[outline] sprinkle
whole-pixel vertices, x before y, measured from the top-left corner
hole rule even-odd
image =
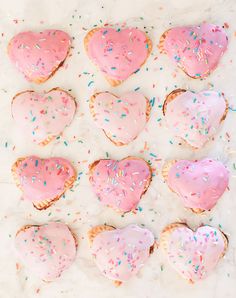
[[[38,160],[36,160],[35,163],[35,167],[39,166],[38,165]]]
[[[151,156],[156,158],[158,156],[153,153],[150,153],[150,157]]]
[[[151,106],[153,107],[155,103],[155,97],[153,97],[150,101]]]
[[[112,70],[115,70],[117,68],[115,67],[111,67]]]
[[[91,85],[92,83],[93,85],[94,81],[90,81],[88,84],[88,87],[92,86]]]
[[[144,209],[143,208],[139,206],[138,209],[139,213],[140,212]]]
[[[64,142],[65,146],[68,146],[68,144],[65,140]]]
[[[136,91],[137,91],[141,88],[139,87],[138,87],[133,90]]]
[[[45,187],[47,183],[45,182],[47,181],[44,181],[44,185]]]

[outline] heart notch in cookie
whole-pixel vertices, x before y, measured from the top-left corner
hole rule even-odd
[[[167,226],[163,231],[160,238],[160,246],[166,254],[169,262],[174,269],[185,279],[192,283],[206,278],[209,274],[216,266],[219,261],[224,255],[228,246],[228,241],[226,236],[219,230],[210,226],[202,226],[197,229],[196,232],[192,231],[185,223],[174,223]]]
[[[154,248],[154,243],[155,243],[153,234],[147,229],[142,228],[133,224],[121,229],[117,229],[110,226],[97,226],[91,229],[88,233],[92,254],[94,257],[96,265],[105,277],[114,281],[116,286],[124,282],[128,281],[131,277],[136,275],[140,271],[144,264],[148,259]]]
[[[84,40],[85,49],[89,57],[98,67],[112,86],[116,86],[120,84],[134,73],[136,73],[145,62],[150,54],[152,49],[152,43],[145,33],[138,29],[134,28],[123,28],[116,30],[112,28],[105,27],[101,28],[96,28],[89,31]]]
[[[22,227],[16,234],[15,243],[16,250],[21,261],[28,270],[29,270],[44,281],[51,282],[60,276],[62,272],[70,267],[74,261],[76,256],[77,242],[76,237],[66,224],[59,222],[49,222],[48,224],[40,225],[30,225]]]
[[[128,157],[119,161],[108,159],[103,159],[96,161],[90,165],[90,183],[99,200],[103,205],[108,206],[122,213],[134,210],[137,206],[142,196],[147,190],[151,181],[152,173],[149,164],[141,158],[133,157]]]
[[[171,28],[164,33],[160,38],[159,47],[161,53],[167,54],[169,58],[189,76],[193,78],[206,78],[217,66],[221,57],[226,51],[228,43],[228,37],[223,29],[216,25],[204,23],[198,26],[187,26]]]
[[[225,166],[221,162],[207,158],[207,159],[191,161],[187,160],[180,160],[178,161],[174,160],[167,162],[162,171],[165,180],[169,188],[179,196],[185,207],[192,209],[196,213],[200,213],[212,209],[228,187],[229,179],[229,173]]]
[[[93,118],[96,124],[100,128],[102,128],[105,134],[115,145],[120,146],[126,145],[133,141],[139,134],[144,128],[146,124],[150,117],[151,107],[148,99],[140,93],[136,92],[129,92],[119,97],[108,92],[101,92],[93,95],[90,100],[90,111]]]
[[[20,130],[29,138],[34,142],[40,145],[47,145],[52,140],[63,132],[65,128],[71,124],[75,114],[77,105],[75,100],[68,92],[58,88],[54,88],[49,91],[44,93],[39,93],[32,91],[26,91],[16,94],[12,101],[12,116]]]
[[[228,110],[228,105],[227,101],[224,97],[223,93],[208,90],[197,93],[182,89],[176,89],[169,94],[166,98],[163,107],[163,113],[165,117],[168,128],[174,133],[174,135],[182,139],[193,148],[196,149],[203,147],[206,142],[213,139],[221,124],[226,117]]]
[[[74,182],[76,179],[76,174],[75,170],[69,161],[63,158],[55,157],[44,159],[34,156],[28,156],[30,157],[20,158],[13,164],[12,169],[13,176],[16,182],[17,186],[21,189],[23,198],[25,200],[32,202],[35,208],[39,210],[47,209],[49,207],[63,195],[66,191],[72,187]]]
[[[38,33],[29,31],[27,32],[22,32],[13,37],[10,42],[8,46],[8,52],[10,59],[20,72],[24,74],[25,78],[29,81],[36,83],[42,83],[49,79],[63,63],[69,53],[71,42],[69,35],[65,32],[60,30],[46,30]]]

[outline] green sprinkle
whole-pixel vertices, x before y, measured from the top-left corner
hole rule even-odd
[[[90,81],[88,84],[88,87],[92,86],[91,85],[92,83],[93,85],[94,81]]]
[[[45,182],[47,181],[44,181],[44,185],[45,187],[47,183]]]
[[[158,156],[153,153],[150,153],[150,157],[151,156],[156,158]]]
[[[65,140],[64,142],[65,146],[68,146],[68,144]]]

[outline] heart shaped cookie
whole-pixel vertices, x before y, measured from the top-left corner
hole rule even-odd
[[[138,226],[133,224],[121,229],[117,229],[107,226],[97,226],[90,230],[88,234],[90,242],[92,254],[94,256],[96,265],[105,277],[115,281],[117,285],[128,280],[139,272],[149,257],[154,247],[154,235],[147,229],[141,228]]]
[[[90,181],[93,189],[102,204],[111,207],[117,211],[128,212],[135,209],[141,198],[148,188],[151,181],[151,175],[152,175],[150,167],[147,162],[140,158],[133,157],[129,157],[119,161],[106,159],[95,161],[90,167]]]
[[[65,159],[55,157],[46,159],[42,159],[38,157],[34,156],[28,156],[30,157],[20,158],[16,161],[12,167],[12,172],[16,182],[17,186],[22,190],[23,194],[23,199],[27,200],[33,203],[34,207],[40,210],[46,209],[50,206],[64,194],[67,189],[71,188],[76,178],[76,173],[73,167],[70,162]]]
[[[140,93],[135,92],[131,92],[127,93],[120,97],[118,97],[108,92],[101,92],[93,95],[90,100],[90,111],[96,124],[100,128],[102,128],[107,137],[116,145],[119,146],[125,145],[133,141],[144,128],[146,123],[149,119],[151,110],[150,102]]]
[[[190,161],[186,160],[172,161],[172,163],[167,163],[167,168],[164,167],[163,171],[164,177],[170,189],[179,195],[185,207],[190,208],[199,212],[212,209],[215,205],[220,197],[222,196],[228,185],[229,179],[229,172],[221,162],[210,159],[205,159],[197,161]]]
[[[202,147],[209,140],[213,138],[219,128],[221,123],[226,117],[228,109],[228,105],[222,93],[214,91],[202,91],[198,93],[181,89],[178,89],[173,91],[167,96],[163,106],[163,112],[165,116],[168,127],[175,135],[181,138],[185,141],[192,147],[197,149]]]
[[[23,73],[26,79],[32,82],[37,83],[42,83],[51,77],[54,73],[62,64],[68,55],[69,53],[71,43],[69,35],[63,31],[57,30],[46,30],[41,32],[37,33],[29,31],[27,32],[22,32],[13,37],[10,42],[8,46],[8,53],[11,60],[13,64],[17,67],[19,71]]]
[[[224,255],[228,245],[227,237],[218,229],[208,226],[199,227],[194,233],[186,224],[175,223],[177,224],[172,224],[166,227],[162,233],[160,243],[166,254],[169,262],[176,271],[184,278],[192,283],[199,280],[206,278],[209,273],[215,268],[218,262]]]
[[[151,52],[152,48],[151,40],[147,37],[145,33],[135,28],[120,29],[116,30],[111,28],[103,27],[105,28],[97,28],[89,31],[84,40],[85,49],[90,59],[95,63],[105,76],[108,81],[112,86],[116,86],[120,84],[134,73],[136,73],[145,62]]]
[[[52,281],[60,276],[63,271],[69,268],[74,261],[76,256],[77,240],[66,224],[58,222],[51,222],[47,224],[39,226],[26,226],[21,228],[17,233],[15,241],[15,246],[18,254],[23,264],[37,276],[45,281]]]
[[[221,57],[227,49],[228,38],[224,30],[218,26],[210,24],[204,23],[198,26],[187,26],[172,28],[166,31],[161,37],[159,45],[160,52],[167,54],[169,58],[189,76],[193,78],[204,78],[210,74],[217,66]]]
[[[76,109],[76,103],[73,97],[67,92],[59,88],[55,88],[45,93],[37,93],[33,91],[25,91],[16,95],[13,99],[12,104],[12,115],[18,126],[26,136],[30,138],[34,142],[41,145],[46,145],[54,138],[63,132],[64,129],[72,122]]]

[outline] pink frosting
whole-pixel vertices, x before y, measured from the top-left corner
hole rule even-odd
[[[124,144],[127,144],[136,138],[143,129],[147,121],[146,116],[146,108],[147,110],[146,98],[142,94],[135,92],[131,92],[127,93],[120,97],[117,97],[107,92],[97,94],[94,104],[94,111],[96,114],[94,119],[98,127],[102,128],[111,139],[115,142],[120,142]]]
[[[229,179],[229,172],[221,162],[209,159],[204,159],[199,161],[195,161],[181,160],[177,162],[170,168],[167,181],[168,185],[172,190],[178,194],[183,202],[185,207],[192,208],[199,208],[203,210],[208,210],[214,207],[220,197],[222,196],[228,185]]]
[[[55,70],[64,61],[67,56],[71,43],[69,35],[63,31],[57,30],[47,30],[37,33],[29,31],[27,32],[22,32],[13,37],[9,44],[8,50],[9,56],[14,65],[18,68],[19,71],[23,73],[26,79],[30,81],[36,82],[40,80],[44,81],[50,77]]]
[[[123,212],[127,212],[132,210],[136,207],[140,200],[142,195],[147,187],[151,178],[150,168],[144,160],[140,159],[131,158],[127,158],[120,161],[112,160],[100,160],[93,170],[90,180],[94,191],[103,205],[106,205]]]
[[[94,240],[92,246],[92,253],[95,257],[96,264],[103,275],[110,279],[123,282],[128,280],[139,272],[149,257],[150,253],[150,248],[154,243],[154,235],[148,230],[135,225],[130,225],[122,229],[117,229],[109,231],[105,231],[97,235]]]
[[[23,198],[32,202],[39,202],[48,199],[52,199],[63,194],[65,190],[64,186],[66,181],[75,176],[75,171],[70,162],[65,159],[55,157],[46,159],[42,159],[38,157],[34,156],[25,157],[16,170],[16,174],[21,188],[23,192]]]
[[[72,96],[60,89],[53,89],[46,93],[38,93],[31,91],[26,91],[21,93],[15,97],[12,103],[12,115],[18,126],[33,142],[40,143],[51,136],[56,136],[63,132],[63,130],[72,122],[76,109],[76,103]]]
[[[144,32],[134,28],[124,29],[120,29],[116,30],[111,28],[100,28],[100,30],[96,31],[92,36],[89,42],[88,47],[88,54],[89,56],[105,75],[113,79],[123,80],[127,79],[130,75],[139,70],[141,66],[147,58],[149,53],[148,51],[147,38]]]
[[[179,227],[169,232],[167,247],[168,260],[175,270],[184,278],[193,282],[199,280],[204,279],[208,275],[210,271],[214,269],[225,250],[225,244],[224,239],[221,232],[217,229],[209,226],[205,226],[198,228],[196,232],[193,232],[190,228],[184,227]]]
[[[215,135],[220,125],[223,116],[226,110],[226,104],[224,96],[220,93],[213,91],[203,91],[198,93],[194,93],[190,91],[186,91],[167,104],[167,107],[165,115],[168,126],[176,136],[178,136],[185,140],[187,143],[196,148],[200,148]]]
[[[51,222],[41,226],[33,226],[19,232],[16,237],[15,242],[15,246],[19,256],[24,265],[36,275],[43,280],[48,281],[52,281],[60,276],[63,271],[71,266],[75,259],[76,255],[76,248],[75,239],[66,224],[58,222]]]
[[[203,78],[209,75],[210,72],[216,68],[221,57],[227,49],[228,39],[224,30],[218,26],[204,23],[199,26],[188,26],[172,28],[168,32],[164,42],[164,49],[171,60],[179,66],[184,69],[189,76],[197,78]]]

